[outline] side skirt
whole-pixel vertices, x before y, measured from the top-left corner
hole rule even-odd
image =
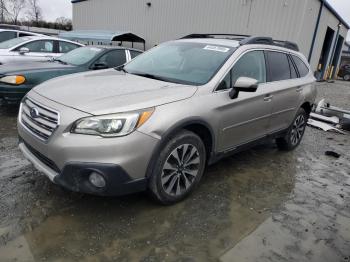
[[[283,137],[287,134],[288,130],[289,129],[283,129],[285,130],[278,131],[258,139],[238,146],[223,152],[219,152],[211,156],[208,162],[208,166],[216,163],[222,159],[226,157],[228,157],[240,152],[245,151],[253,147],[264,143],[272,139],[277,139],[275,138]]]

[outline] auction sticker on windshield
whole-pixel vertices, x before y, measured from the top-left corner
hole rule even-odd
[[[202,49],[208,50],[220,52],[226,53],[227,52],[230,50],[229,48],[217,46],[208,45],[206,46]]]

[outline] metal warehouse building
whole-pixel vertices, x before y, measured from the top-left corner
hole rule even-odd
[[[121,31],[130,31],[145,38],[147,49],[165,41],[178,38],[193,33],[231,33],[262,36],[269,36],[279,40],[287,40],[296,42],[304,55],[308,58],[313,69],[319,78],[332,77],[335,73],[340,61],[341,54],[349,26],[325,0],[73,0],[73,24],[74,30],[83,30],[87,29]]]

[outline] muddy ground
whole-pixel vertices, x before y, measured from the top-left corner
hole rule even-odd
[[[268,143],[224,160],[209,168],[206,172],[200,187],[185,202],[165,208],[154,203],[144,193],[116,198],[103,198],[68,192],[54,185],[45,177],[35,170],[22,156],[17,148],[16,125],[17,108],[0,108],[0,261],[188,261],[350,261],[350,135],[331,134],[308,127],[302,144],[295,151],[285,153],[278,151],[273,143]],[[333,84],[318,84],[319,98],[327,96],[334,105],[350,108],[350,83],[337,82]],[[342,155],[339,159],[324,155],[326,150],[333,150]]]

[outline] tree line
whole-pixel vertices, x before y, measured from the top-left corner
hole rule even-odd
[[[72,30],[72,23],[71,19],[66,18],[62,17],[57,18],[55,22],[48,22],[43,19],[42,9],[41,8],[38,0],[0,0],[0,23],[2,24],[6,23],[7,24],[20,25],[42,27],[63,30]]]

